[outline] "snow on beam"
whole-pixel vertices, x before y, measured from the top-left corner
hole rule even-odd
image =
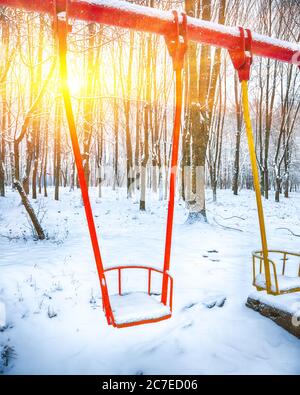
[[[152,8],[137,5],[123,1],[113,0],[69,0],[68,5],[68,13],[71,18],[141,31],[165,35],[171,31],[173,18],[172,13]],[[193,41],[205,44],[221,47],[230,50],[235,49],[239,47],[239,30],[235,27],[229,27],[214,23],[200,20],[195,18],[188,17],[188,38]],[[261,35],[253,33],[253,54],[259,56],[266,57],[288,63],[300,64],[300,44],[295,44]],[[0,0],[0,6],[5,6],[25,9],[31,11],[53,14],[55,0]],[[59,11],[64,11],[66,0],[57,0],[56,4]]]
[[[300,292],[279,295],[275,296],[273,295],[269,295],[265,292],[257,292],[257,291],[250,294],[247,300],[246,306],[258,312],[262,315],[269,318],[289,332],[300,339]]]

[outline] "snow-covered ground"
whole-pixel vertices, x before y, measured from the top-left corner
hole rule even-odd
[[[41,242],[34,241],[17,193],[9,191],[6,198],[0,198],[0,300],[6,307],[5,327],[0,328],[0,346],[3,354],[9,355],[8,366],[0,366],[0,370],[6,374],[136,374],[140,373],[149,374],[300,374],[300,342],[268,319],[249,309],[244,305],[251,290],[251,251],[260,245],[253,191],[243,191],[235,198],[230,191],[218,191],[218,203],[213,203],[208,192],[208,210],[209,224],[185,225],[186,211],[182,203],[178,203],[176,209],[171,272],[174,278],[174,313],[171,319],[160,323],[117,330],[107,325],[101,307],[101,295],[79,191],[71,192],[63,190],[60,202],[55,202],[52,197],[33,203],[40,216],[44,215],[43,224],[49,235],[49,240]],[[125,191],[114,192],[107,188],[103,192],[103,198],[98,199],[96,189],[91,190],[92,200],[105,266],[138,264],[162,267],[166,212],[166,202],[159,202],[155,197],[147,201],[148,211],[140,214],[138,201],[125,199]],[[291,198],[276,205],[272,199],[265,203],[270,247],[299,251],[299,239],[283,228],[287,228],[300,235],[300,195],[294,194]],[[131,272],[131,278],[124,278],[125,284],[142,284],[137,273]]]

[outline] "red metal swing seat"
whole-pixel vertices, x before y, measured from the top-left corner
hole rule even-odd
[[[159,295],[152,293],[152,271],[163,276],[163,271],[156,268],[144,266],[130,265],[132,266],[121,266],[109,268],[104,270],[105,273],[113,272],[117,272],[117,294],[110,295],[110,301],[112,314],[111,319],[111,324],[115,327],[120,328],[149,323],[158,322],[170,318],[172,314],[173,280],[171,276],[167,274],[169,293],[166,304],[161,302],[161,295]],[[122,275],[125,270],[133,270],[131,269],[144,270],[148,272],[147,285],[147,290],[143,292],[123,292],[122,285]]]

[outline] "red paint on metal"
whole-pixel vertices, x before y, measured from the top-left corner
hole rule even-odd
[[[118,287],[119,295],[122,295],[122,287],[121,282],[122,284],[121,277],[121,269],[118,269]]]
[[[100,3],[81,0],[73,0],[68,2],[68,12],[70,18],[99,23],[163,35],[167,35],[173,29],[173,18],[171,13],[129,3],[115,1],[112,3],[98,2]],[[203,22],[199,19],[188,17],[187,24],[187,28],[188,40],[210,45],[221,47],[228,50],[233,50],[239,47],[239,32],[237,28],[227,28],[224,26],[208,22]],[[252,50],[254,55],[266,57],[288,63],[297,62],[297,53],[300,53],[300,46],[295,45],[291,46],[290,42],[270,40],[269,37],[253,34]],[[53,0],[0,0],[0,6],[4,6],[51,14],[53,13]],[[64,10],[65,0],[57,0],[57,6],[59,12]]]
[[[167,276],[170,266],[170,262],[172,242],[173,228],[174,212],[176,188],[176,180],[178,161],[179,145],[182,111],[182,93],[183,89],[182,76],[182,72],[184,61],[184,57],[187,50],[187,18],[185,14],[182,14],[182,23],[179,22],[179,17],[176,11],[173,11],[174,19],[173,29],[166,38],[166,42],[168,47],[169,53],[173,61],[173,67],[175,71],[176,83],[176,104],[172,140],[172,150],[170,176],[169,187],[169,196],[167,220],[165,246],[162,291],[162,296],[161,300],[163,304],[167,304],[168,286],[168,280]]]
[[[152,273],[151,269],[149,269],[148,278],[148,293],[150,296],[151,292],[151,277]]]
[[[240,48],[238,49],[229,51],[230,56],[234,67],[238,73],[239,78],[240,82],[245,81],[249,81],[250,78],[251,66],[253,62],[252,47],[252,34],[250,30],[239,27],[240,35]]]
[[[89,197],[88,188],[86,181],[82,160],[75,122],[68,85],[67,58],[66,60],[67,48],[67,40],[68,26],[65,21],[57,20],[57,33],[59,45],[60,74],[63,98],[65,106],[66,115],[68,123],[73,151],[79,179],[88,227],[93,250],[103,298],[104,310],[109,324],[113,321],[113,317],[111,309],[106,281],[104,274],[104,270],[93,215]]]

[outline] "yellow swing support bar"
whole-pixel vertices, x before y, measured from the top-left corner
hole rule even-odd
[[[239,27],[240,35],[240,47],[229,51],[230,56],[233,64],[238,73],[241,84],[242,92],[242,99],[244,120],[246,128],[250,159],[252,169],[254,188],[255,190],[258,215],[262,247],[262,255],[264,266],[266,285],[267,293],[271,293],[271,286],[270,263],[268,256],[268,249],[266,232],[263,208],[259,176],[259,172],[257,164],[255,146],[251,121],[248,91],[248,82],[250,78],[251,65],[253,61],[252,50],[252,34],[250,30]]]
[[[241,80],[242,94],[242,98],[244,118],[248,143],[251,164],[253,176],[253,180],[256,197],[256,199],[258,214],[260,230],[262,247],[263,258],[265,274],[267,294],[271,292],[271,281],[270,268],[268,254],[267,236],[266,233],[265,223],[263,207],[261,193],[259,174],[256,157],[255,146],[253,134],[253,130],[251,121],[249,105],[248,88],[248,84],[247,80]]]

